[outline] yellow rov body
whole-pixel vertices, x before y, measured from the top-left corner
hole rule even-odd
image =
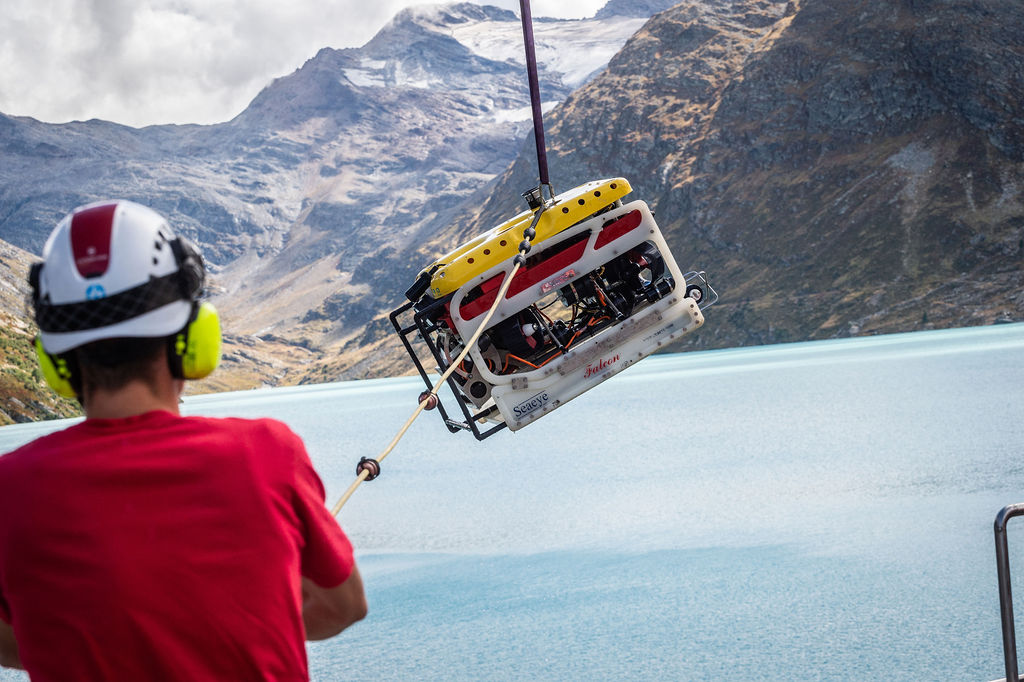
[[[391,313],[391,319],[429,391],[433,385],[412,341],[417,337],[425,344],[439,372],[449,369],[490,309],[495,309],[488,325],[447,380],[465,419],[452,419],[441,404],[439,410],[450,431],[469,430],[480,440],[505,427],[517,431],[675,339],[703,325],[703,309],[718,300],[703,271],[681,273],[646,203],[621,201],[633,189],[624,177],[588,182],[545,202],[535,201],[530,208],[455,249],[425,268],[407,293],[410,302]],[[525,232],[532,224],[536,232],[529,254],[514,275],[501,300],[497,299],[505,279],[511,272]],[[401,321],[411,313],[412,324]]]
[[[429,289],[434,298],[440,298],[454,291],[469,280],[501,263],[514,258],[524,237],[524,231],[532,222],[538,209],[525,211],[466,243],[435,261],[426,271],[433,271]],[[535,248],[543,248],[543,243],[571,226],[619,201],[633,189],[624,177],[590,182],[554,197],[553,206],[543,212],[536,226],[536,236],[532,243]]]

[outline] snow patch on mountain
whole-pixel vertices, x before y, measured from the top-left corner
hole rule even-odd
[[[514,109],[500,110],[494,110],[493,115],[496,122],[501,123],[510,122],[529,121],[532,117],[532,106],[527,106]],[[542,103],[542,113],[547,113],[560,103],[557,101],[547,101]]]
[[[534,37],[538,64],[542,69],[561,74],[562,84],[575,89],[607,63],[621,47],[645,22],[641,17],[609,21],[585,20],[558,22],[541,22],[534,25]],[[473,24],[457,24],[449,27],[450,35],[477,55],[495,61],[525,65],[525,51],[522,44],[522,28],[517,21],[492,21]]]
[[[384,87],[388,84],[383,76],[384,70],[387,64],[386,60],[364,58],[359,60],[359,67],[347,68],[342,70],[345,77],[354,85],[361,87]]]

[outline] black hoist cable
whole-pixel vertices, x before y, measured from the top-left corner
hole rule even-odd
[[[548,188],[549,194],[553,199],[553,193],[549,179],[541,103],[532,17],[529,0],[520,0],[521,16],[525,48],[527,72],[531,102],[538,167],[540,185]]]
[[[536,206],[531,205],[536,211],[529,227],[524,230],[524,235],[511,269],[504,280],[494,302],[472,336],[466,343],[460,355],[452,362],[431,390],[423,392],[419,397],[417,407],[387,447],[375,458],[361,457],[356,469],[357,478],[339,499],[331,511],[335,517],[363,481],[373,480],[379,476],[381,469],[380,463],[395,447],[422,411],[434,409],[438,403],[437,392],[463,360],[487,326],[506,294],[508,289],[518,270],[526,265],[526,256],[536,235],[536,228],[547,206],[542,200]],[[533,117],[540,183],[541,187],[547,186],[550,199],[555,197],[549,181],[535,48],[529,0],[520,0],[529,85]]]

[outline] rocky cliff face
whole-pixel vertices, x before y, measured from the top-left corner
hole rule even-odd
[[[1020,188],[1024,107],[1018,94],[1024,78],[1024,58],[1012,46],[1024,22],[1024,3],[958,2],[851,3],[838,12],[832,2],[804,2],[772,49],[753,62],[723,94],[713,135],[700,145],[697,159],[686,172],[672,175],[665,197],[680,208],[679,234],[690,233],[729,258],[722,275],[736,279],[735,304],[727,307],[733,341],[757,342],[988,323],[1001,316],[1024,314],[1020,292],[1024,206]]]

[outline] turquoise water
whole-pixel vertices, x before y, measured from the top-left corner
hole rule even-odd
[[[1024,501],[1024,324],[651,357],[518,433],[503,432],[482,443],[446,431],[435,414],[425,414],[383,464],[382,477],[359,488],[339,517],[358,549],[372,615],[337,639],[309,646],[313,679],[475,679],[824,680],[859,679],[992,680],[1003,672],[992,528],[995,513],[1007,503]],[[412,411],[422,386],[412,379],[390,379],[187,398],[184,411],[213,415],[274,416],[291,424],[305,439],[333,503],[353,479],[358,458],[377,454]],[[0,451],[9,450],[52,424],[0,428]],[[1010,547],[1017,575],[1024,575],[1024,530],[1010,523]]]

